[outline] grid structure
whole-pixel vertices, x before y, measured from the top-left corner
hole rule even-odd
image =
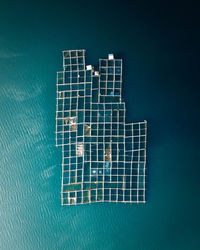
[[[85,50],[68,50],[63,52],[63,71],[57,73],[57,99],[56,122],[56,146],[62,147],[62,174],[61,197],[62,205],[82,204],[94,202],[145,202],[145,177],[146,155],[146,141],[147,123],[146,121],[135,123],[125,124],[125,103],[121,101],[122,77],[122,59],[115,59],[113,54],[108,54],[108,59],[99,59],[99,71],[94,71],[93,67],[85,64]]]

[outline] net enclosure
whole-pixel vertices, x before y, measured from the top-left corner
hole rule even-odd
[[[56,145],[62,148],[62,170],[61,199],[62,205],[69,205],[82,204],[96,202],[112,202],[141,203],[145,203],[145,181],[146,159],[146,145],[147,121],[126,124],[125,113],[125,103],[121,100],[122,82],[122,59],[115,59],[113,54],[109,54],[107,59],[99,59],[99,68],[96,72],[93,66],[85,64],[85,50],[67,50],[63,52],[63,71],[57,72],[56,139]]]

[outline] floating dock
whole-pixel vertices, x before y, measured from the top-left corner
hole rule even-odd
[[[95,71],[91,65],[86,65],[85,60],[85,50],[67,50],[63,52],[63,71],[57,72],[57,95],[56,118],[56,146],[61,147],[62,151],[62,172],[61,199],[62,205],[68,205],[83,204],[95,202],[110,202],[145,203],[145,182],[146,160],[146,145],[147,121],[126,124],[125,119],[125,103],[121,100],[122,82],[122,59],[115,59],[113,54],[109,54],[107,59],[99,59],[99,70]]]

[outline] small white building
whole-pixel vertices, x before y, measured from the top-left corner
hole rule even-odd
[[[114,54],[108,54],[108,59],[110,60],[114,60]]]
[[[86,70],[92,70],[92,65],[86,65]]]

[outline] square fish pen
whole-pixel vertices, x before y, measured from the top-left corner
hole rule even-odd
[[[114,202],[145,203],[145,197],[146,147],[147,123],[146,121],[135,123],[126,124],[125,117],[125,103],[121,100],[122,80],[122,59],[115,59],[113,54],[109,54],[108,59],[99,59],[99,70],[95,71],[93,67],[85,64],[85,50],[67,50],[63,52],[63,71],[57,72],[57,95],[56,118],[56,146],[62,147],[62,174],[61,197],[62,205],[68,205],[83,204],[95,202]]]

